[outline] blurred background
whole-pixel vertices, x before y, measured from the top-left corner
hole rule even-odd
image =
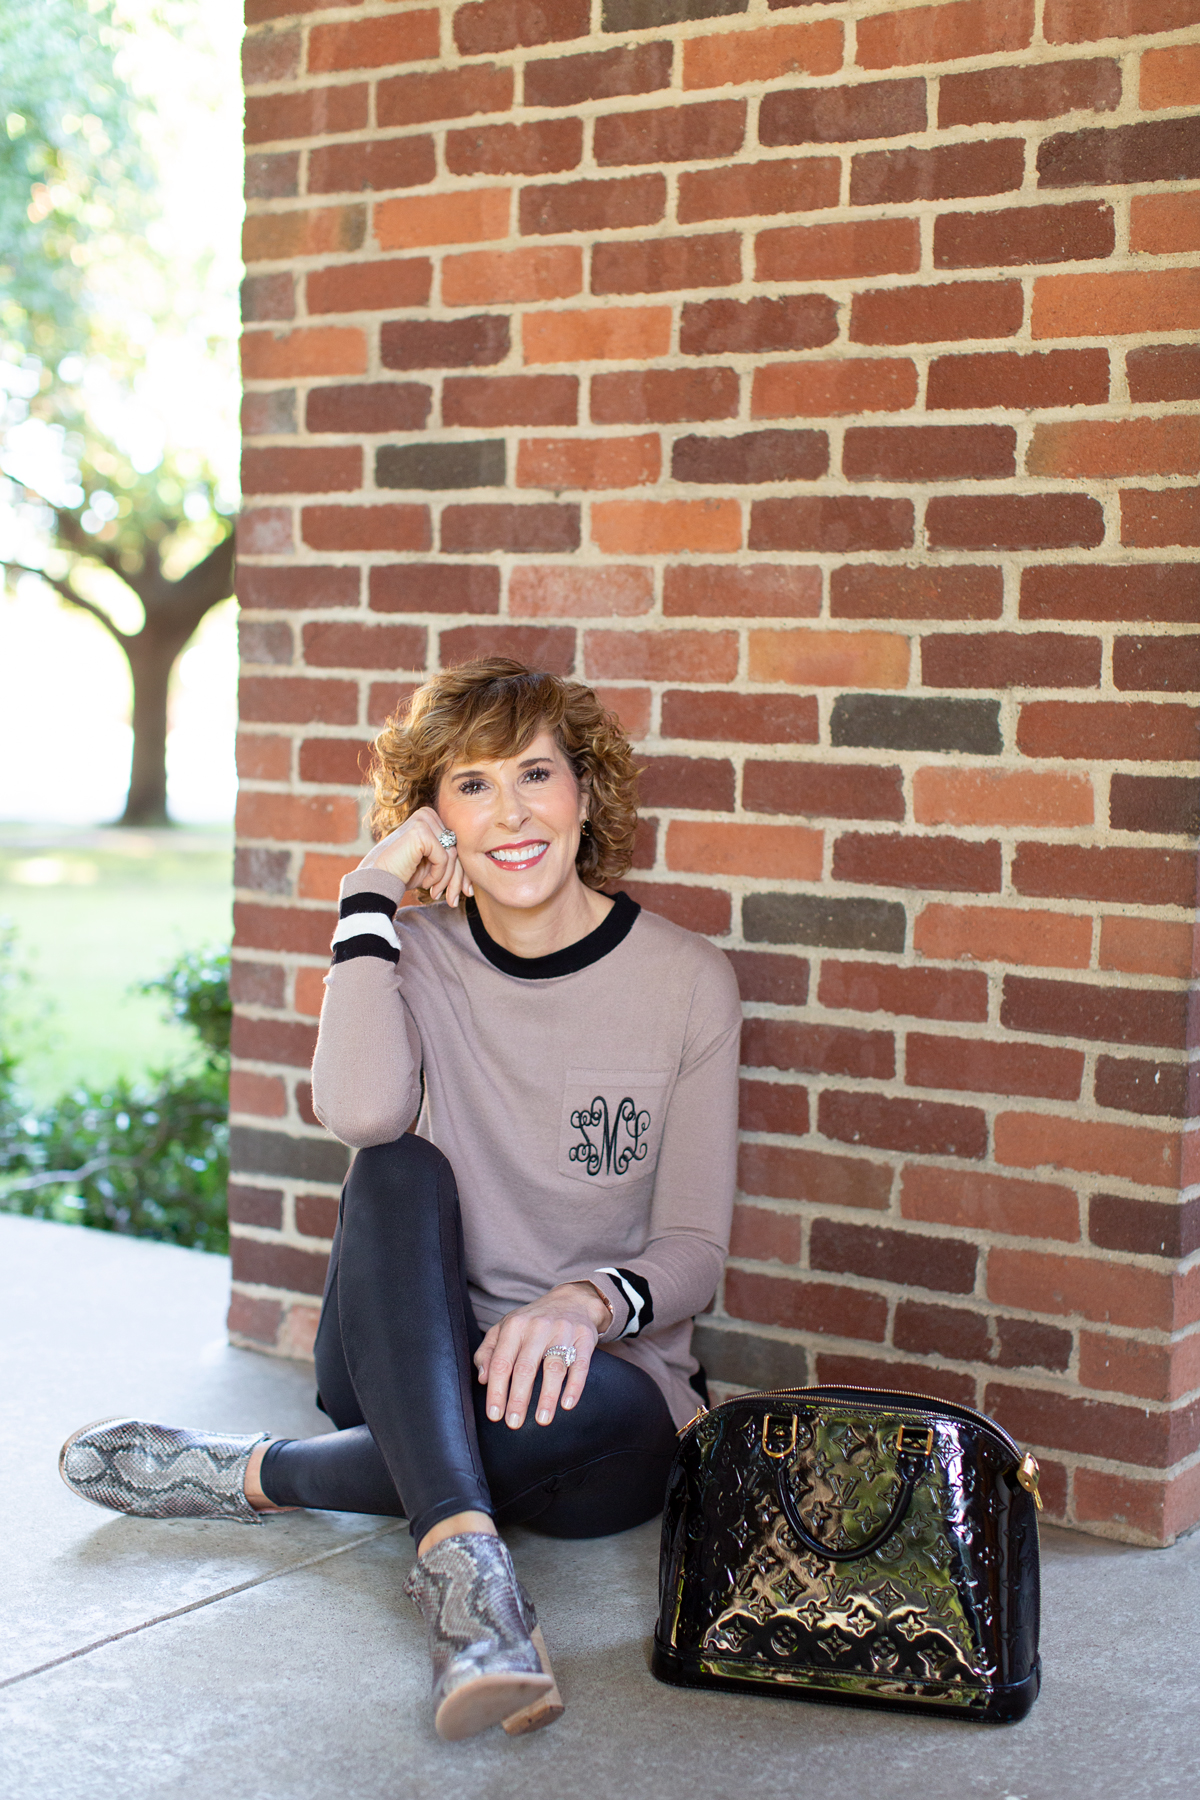
[[[0,1206],[217,1248],[223,1244],[223,1152],[236,676],[231,534],[238,504],[237,347],[242,168],[239,0],[6,0],[0,15],[0,1013]]]

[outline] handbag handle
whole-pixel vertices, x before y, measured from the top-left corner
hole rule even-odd
[[[764,1450],[777,1464],[777,1485],[781,1506],[790,1527],[805,1549],[821,1558],[835,1563],[848,1562],[869,1556],[884,1544],[903,1523],[910,1506],[917,1478],[915,1463],[904,1460],[922,1454],[913,1447],[905,1446],[903,1426],[898,1443],[897,1469],[900,1479],[900,1488],[887,1519],[873,1535],[860,1545],[836,1549],[822,1543],[810,1533],[804,1525],[787,1481],[782,1455],[767,1449],[767,1426],[764,1420]],[[923,1454],[930,1454],[933,1433],[928,1432]]]

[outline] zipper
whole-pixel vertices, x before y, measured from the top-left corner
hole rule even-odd
[[[917,1393],[899,1395],[897,1390],[881,1390],[848,1384],[817,1385],[811,1388],[789,1388],[774,1390],[763,1390],[731,1397],[710,1408],[701,1407],[691,1420],[676,1432],[680,1439],[695,1426],[701,1418],[739,1403],[785,1396],[798,1399],[807,1394],[818,1398],[888,1393],[911,1402],[924,1401],[941,1412],[983,1425],[1000,1438],[1012,1451],[1018,1463],[1022,1460],[1022,1451],[1013,1438],[993,1420],[975,1409],[942,1400],[934,1396]],[[924,1411],[921,1407],[911,1405],[897,1410]]]

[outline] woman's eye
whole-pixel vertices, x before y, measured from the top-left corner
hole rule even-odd
[[[527,772],[527,779],[539,782],[543,782],[549,779],[551,775],[551,771],[546,768],[536,768]]]
[[[484,784],[479,781],[468,781],[461,784],[458,791],[465,796],[470,796],[482,791]]]

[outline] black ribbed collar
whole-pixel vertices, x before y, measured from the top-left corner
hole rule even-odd
[[[466,915],[475,944],[487,960],[505,974],[528,980],[546,980],[576,973],[594,964],[615,949],[629,933],[641,909],[626,893],[620,892],[613,896],[614,904],[602,922],[589,934],[560,950],[543,956],[529,958],[517,956],[495,942],[486,931],[474,899],[464,899]]]

